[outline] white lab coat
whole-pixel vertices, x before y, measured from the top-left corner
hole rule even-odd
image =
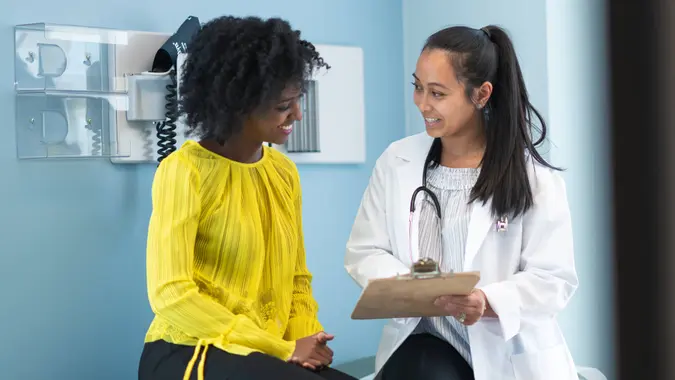
[[[500,318],[484,318],[468,328],[475,380],[577,380],[574,363],[555,316],[565,307],[578,286],[573,252],[572,229],[564,182],[559,174],[528,159],[528,169],[534,197],[534,206],[523,216],[509,221],[507,232],[498,232],[488,204],[474,202],[465,250],[464,271],[480,271],[481,279],[478,285]],[[362,288],[372,279],[389,277],[409,272],[410,264],[408,223],[410,199],[414,189],[421,185],[423,164],[432,140],[425,132],[402,139],[390,145],[378,160],[358,211],[346,249],[345,266],[348,273]],[[416,327],[420,318],[397,318],[385,324],[376,358],[376,374]],[[419,259],[417,222],[417,211],[412,224],[412,260]]]

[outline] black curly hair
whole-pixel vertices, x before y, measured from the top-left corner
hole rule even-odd
[[[313,44],[300,38],[301,32],[293,29],[287,21],[277,18],[263,19],[256,17],[244,17],[223,16],[210,21],[202,26],[189,45],[189,54],[184,64],[180,84],[181,99],[179,109],[181,114],[185,116],[188,134],[198,136],[203,139],[212,139],[222,144],[242,130],[244,121],[247,115],[278,100],[283,90],[289,85],[297,85],[304,89],[304,82],[309,79],[315,70],[323,67],[330,68],[319,55]]]

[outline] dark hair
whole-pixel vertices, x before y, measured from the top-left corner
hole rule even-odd
[[[205,23],[189,44],[189,54],[183,66],[181,85],[180,113],[185,115],[188,132],[206,139],[214,139],[221,144],[242,130],[245,117],[261,107],[265,107],[278,100],[285,86],[298,84],[304,90],[304,83],[316,69],[327,66],[312,44],[300,38],[300,32],[292,29],[288,22],[278,18],[263,19],[256,17],[241,18],[229,16],[224,16]]]
[[[437,32],[428,38],[423,49],[441,49],[448,52],[454,69],[458,78],[466,87],[466,95],[471,98],[474,90],[487,81],[493,84],[493,92],[484,109],[484,114],[486,133],[486,148],[481,163],[481,171],[470,197],[470,202],[480,200],[484,204],[492,197],[491,211],[494,217],[515,217],[528,211],[533,206],[533,194],[526,169],[526,153],[530,154],[537,162],[551,169],[560,170],[545,161],[536,149],[546,138],[546,124],[541,115],[530,102],[516,54],[510,38],[504,30],[496,26],[491,25],[478,30],[460,26],[447,28]],[[435,139],[427,156],[425,168],[438,166],[441,158],[442,147],[440,139]],[[532,133],[534,129],[540,133],[539,138],[533,142]],[[534,123],[533,116],[539,121],[540,128]]]

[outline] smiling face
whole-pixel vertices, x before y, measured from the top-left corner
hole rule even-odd
[[[414,101],[424,118],[427,133],[431,136],[436,138],[454,136],[463,134],[480,125],[481,121],[478,108],[487,101],[492,86],[487,83],[475,92],[474,101],[467,96],[466,87],[459,79],[454,69],[449,55],[446,51],[438,49],[423,50],[418,60],[414,75]],[[487,85],[491,86],[486,94],[483,87]]]
[[[256,141],[261,141],[280,145],[285,143],[288,139],[293,129],[293,123],[302,119],[302,114],[300,104],[300,99],[302,95],[300,86],[288,86],[281,94],[278,100],[271,105],[251,114],[247,120],[244,132],[247,136]]]

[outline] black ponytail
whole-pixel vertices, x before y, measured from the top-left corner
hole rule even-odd
[[[423,49],[443,49],[450,53],[453,67],[459,78],[465,84],[467,96],[471,98],[475,88],[479,87],[486,81],[492,83],[493,91],[483,111],[486,130],[486,148],[481,164],[481,172],[473,189],[470,201],[480,201],[484,204],[492,198],[491,209],[493,216],[514,218],[527,212],[533,205],[533,195],[527,172],[526,153],[541,165],[556,170],[561,170],[549,164],[535,149],[546,139],[546,124],[541,115],[530,102],[516,54],[510,38],[503,29],[491,25],[478,30],[465,27],[453,27],[442,30],[429,37]],[[436,167],[440,162],[442,148],[441,139],[435,139],[428,153],[425,167]],[[539,137],[533,142],[533,131],[538,132]]]

